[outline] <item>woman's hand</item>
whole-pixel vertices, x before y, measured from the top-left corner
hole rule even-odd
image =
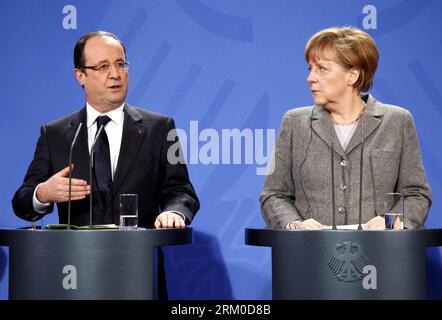
[[[325,226],[320,223],[317,221],[311,218],[303,221],[297,220],[299,221],[294,221],[288,224],[287,229],[291,229],[291,230],[295,229],[304,230],[322,230]]]
[[[377,216],[367,222],[364,226],[363,229],[366,230],[385,230],[385,220],[384,218],[380,216]]]

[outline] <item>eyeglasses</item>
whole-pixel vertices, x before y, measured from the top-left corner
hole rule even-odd
[[[80,69],[90,69],[98,72],[104,74],[109,72],[112,65],[113,66],[114,66],[118,72],[128,71],[127,70],[129,69],[129,63],[127,62],[117,62],[113,64],[105,63],[95,66],[84,66]]]

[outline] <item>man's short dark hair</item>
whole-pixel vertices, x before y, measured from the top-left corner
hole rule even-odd
[[[120,39],[115,35],[109,32],[103,31],[94,31],[96,32],[91,32],[84,35],[78,40],[75,46],[74,51],[74,67],[78,69],[82,69],[85,65],[84,50],[86,44],[89,39],[96,37],[110,37],[114,39],[119,42],[123,49],[125,56],[126,54],[126,50],[124,45]]]

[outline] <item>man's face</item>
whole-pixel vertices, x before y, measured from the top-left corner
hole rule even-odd
[[[85,67],[96,67],[97,70],[87,69],[82,70],[75,69],[75,74],[80,84],[84,86],[88,103],[101,112],[107,112],[117,108],[125,101],[128,89],[128,73],[126,69],[118,70],[117,65],[126,62],[123,47],[115,39],[105,36],[103,37],[96,37],[89,39],[86,43],[84,50]],[[105,64],[110,65],[109,70],[105,71],[98,69]]]

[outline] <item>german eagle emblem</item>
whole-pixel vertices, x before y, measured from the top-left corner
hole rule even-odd
[[[353,282],[362,279],[363,275],[362,271],[364,266],[368,265],[369,261],[363,252],[360,244],[355,242],[356,243],[349,242],[345,242],[341,244],[336,244],[336,248],[328,262],[329,268],[339,281],[349,282]]]

